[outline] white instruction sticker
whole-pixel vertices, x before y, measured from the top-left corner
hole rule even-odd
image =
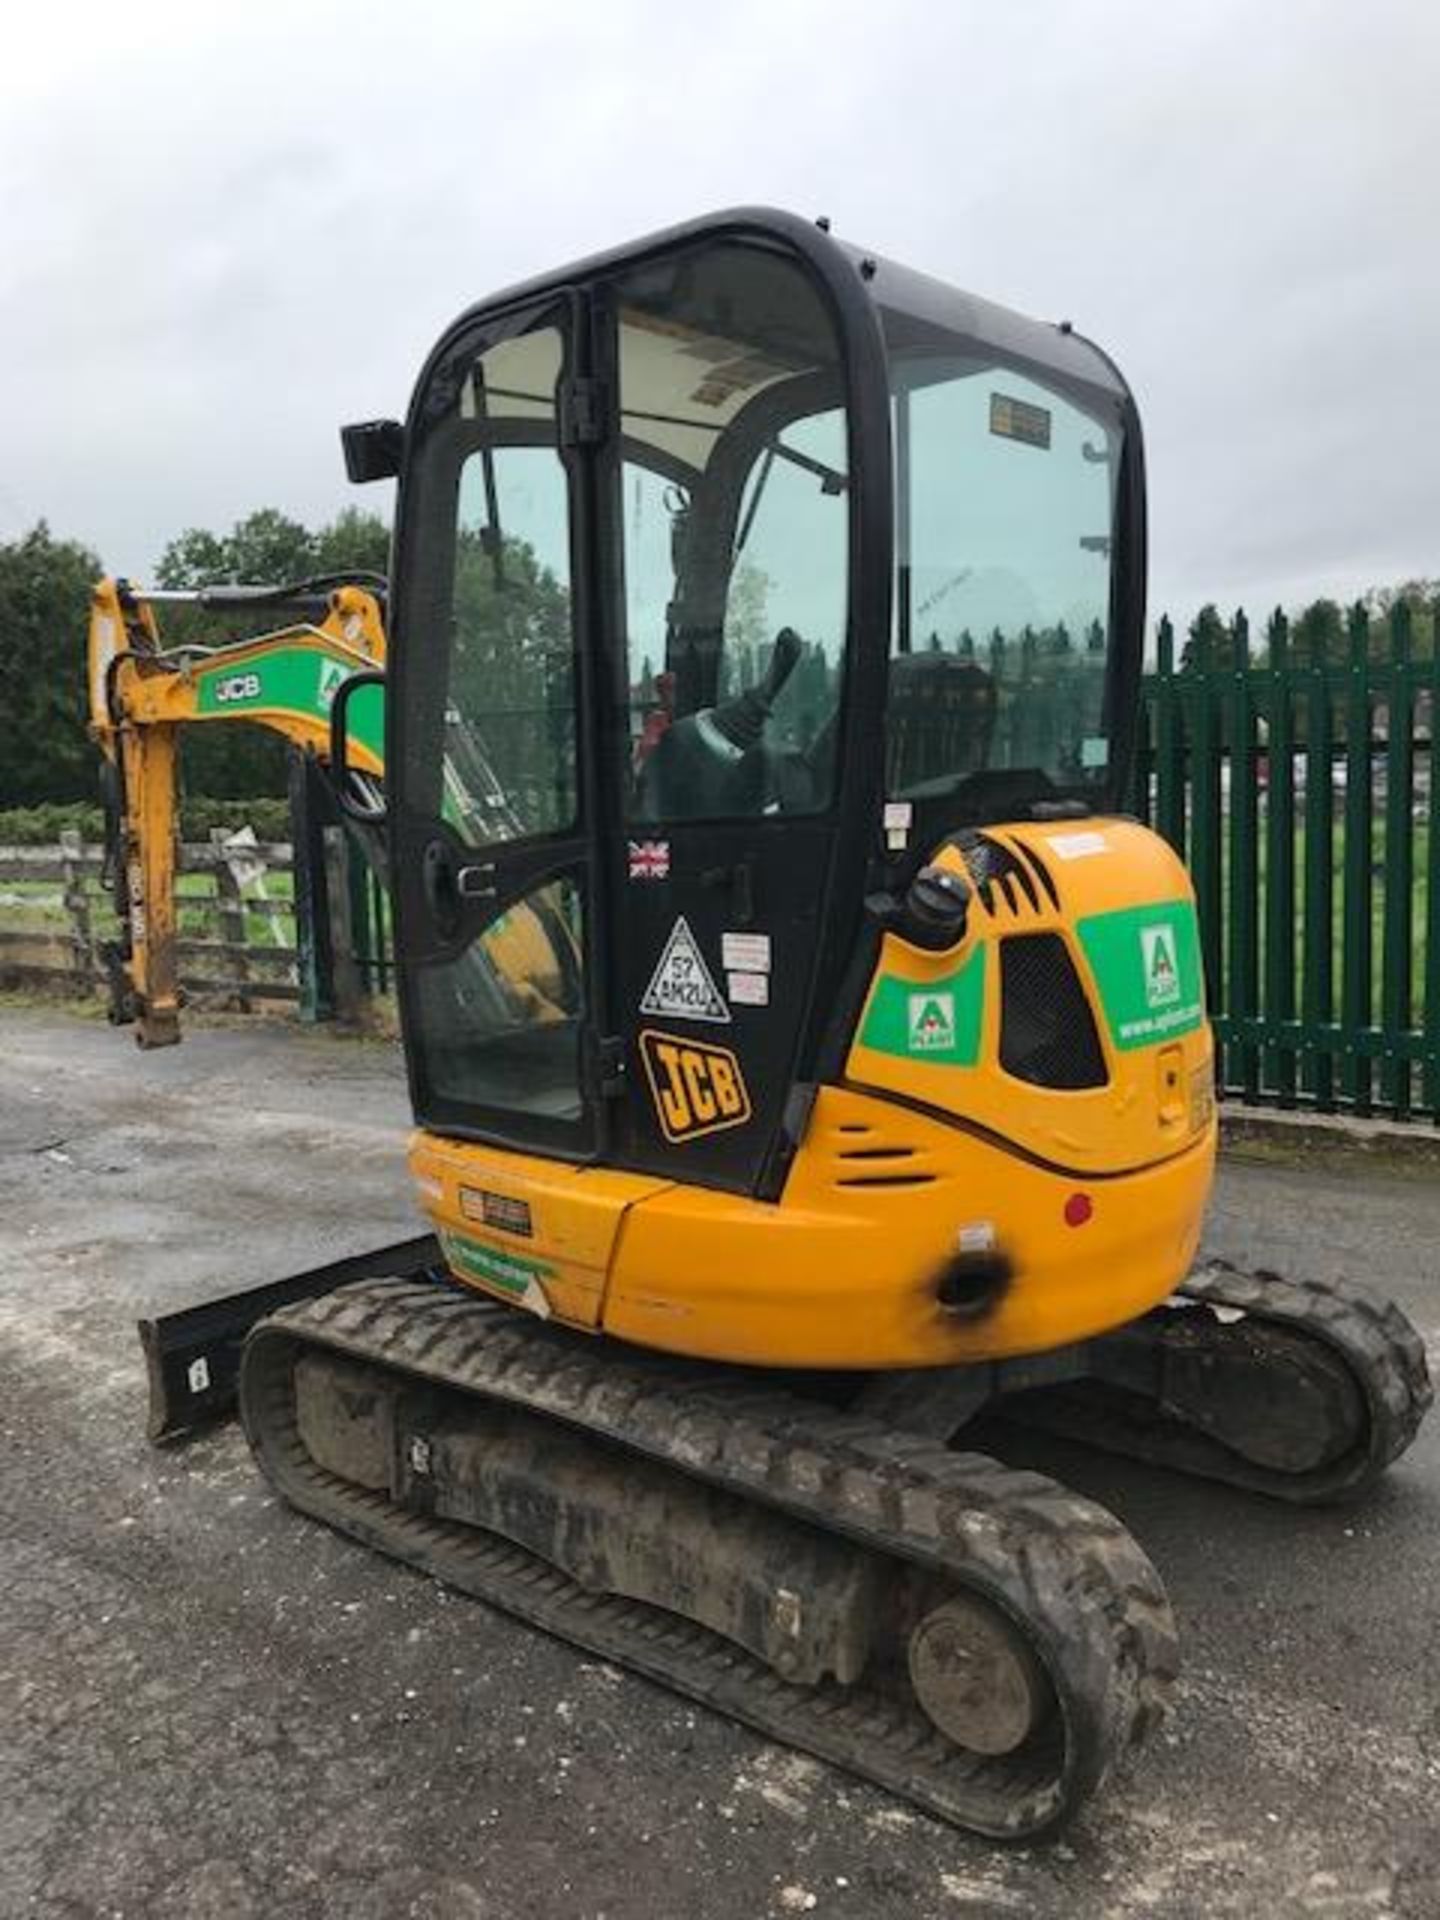
[[[771,940],[769,935],[732,932],[724,932],[721,937],[722,947],[722,961],[725,968],[748,972],[770,973],[771,965]]]
[[[1068,860],[1103,854],[1109,850],[1104,834],[1092,831],[1046,837],[1046,845],[1059,859]]]
[[[1109,758],[1109,741],[1104,735],[1085,737],[1081,743],[1080,757],[1082,767],[1088,769],[1096,769],[1108,766]]]
[[[716,985],[684,916],[676,920],[639,1007],[642,1013],[717,1023],[730,1024],[731,1014]]]
[[[727,973],[727,989],[730,1001],[735,1005],[764,1006],[769,1005],[769,975],[764,973],[740,971]]]
[[[907,801],[890,801],[884,805],[883,824],[887,832],[896,831],[908,831],[913,822],[913,804]]]

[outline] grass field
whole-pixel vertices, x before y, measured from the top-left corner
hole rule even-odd
[[[0,930],[68,932],[71,922],[58,880],[0,882]],[[185,938],[220,938],[219,902],[212,875],[204,872],[177,876],[178,931]],[[245,940],[250,946],[295,946],[293,909],[277,914],[248,910],[245,915]],[[117,929],[112,898],[92,880],[85,883],[93,929],[98,937],[112,937]],[[265,875],[263,885],[269,902],[293,908],[293,880],[289,871]],[[260,899],[257,887],[242,888],[242,897]]]

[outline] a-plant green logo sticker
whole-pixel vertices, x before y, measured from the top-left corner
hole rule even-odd
[[[925,984],[883,971],[876,980],[857,1040],[860,1047],[929,1066],[972,1067],[978,1063],[985,992],[987,947],[981,942],[964,958],[959,967]]]
[[[1190,902],[1172,899],[1083,918],[1075,929],[1098,993],[1112,1045],[1122,1051],[1158,1044],[1197,1029],[1204,1021],[1203,977],[1195,912]]]
[[[954,996],[952,992],[927,991],[909,994],[907,1029],[910,1050],[920,1053],[950,1051],[954,1046],[955,1028]]]
[[[1167,1007],[1181,998],[1181,985],[1175,956],[1176,948],[1174,929],[1169,923],[1141,927],[1139,938],[1144,974],[1147,1003],[1153,1009]]]
[[[539,1260],[493,1247],[469,1237],[442,1231],[439,1236],[446,1258],[458,1274],[477,1280],[501,1291],[542,1318],[549,1317],[552,1310],[542,1282],[555,1277],[553,1268]]]
[[[327,661],[322,664],[319,677],[317,693],[319,704],[327,710],[333,703],[335,695],[339,687],[347,677],[347,670],[342,663],[335,661]]]

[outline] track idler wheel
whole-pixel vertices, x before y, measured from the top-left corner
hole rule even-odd
[[[975,1753],[997,1756],[1015,1752],[1054,1710],[1054,1694],[1037,1656],[1014,1624],[977,1594],[954,1595],[926,1613],[908,1637],[908,1667],[916,1697],[935,1726],[958,1746]]]

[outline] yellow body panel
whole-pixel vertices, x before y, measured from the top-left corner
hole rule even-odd
[[[654,1177],[601,1168],[579,1168],[545,1158],[444,1139],[419,1131],[412,1140],[408,1164],[418,1183],[422,1207],[439,1235],[456,1278],[512,1303],[548,1312],[574,1326],[592,1328],[599,1323],[604,1293],[622,1223],[630,1209],[665,1190],[669,1183]],[[492,1224],[505,1216],[523,1219],[527,1232]]]
[[[886,973],[921,989],[954,972],[959,960],[973,954],[986,973],[978,1063],[971,1069],[879,1052],[856,1041],[848,1060],[848,1082],[893,1092],[962,1117],[1071,1170],[1106,1173],[1145,1166],[1185,1145],[1192,1132],[1189,1091],[1209,1084],[1212,1042],[1205,1023],[1165,1045],[1117,1051],[1099,1015],[1100,995],[1075,927],[1087,917],[1158,902],[1192,901],[1191,881],[1168,844],[1138,824],[1122,820],[1093,820],[1041,828],[1030,825],[987,830],[988,839],[1032,845],[1054,882],[1058,906],[1037,886],[1038,906],[1017,888],[992,890],[989,910],[977,895],[972,899],[969,930],[962,948],[938,954],[921,950],[890,933],[884,941],[870,1002]],[[999,1068],[998,942],[1011,933],[1051,932],[1064,939],[1096,1016],[1109,1084],[1090,1091],[1055,1090],[1028,1084]],[[937,862],[965,871],[959,855],[947,847]],[[1093,847],[1065,859],[1056,844]]]
[[[780,1205],[610,1170],[566,1167],[535,1157],[417,1134],[410,1159],[427,1214],[443,1237],[457,1278],[522,1305],[513,1275],[490,1281],[464,1253],[477,1244],[523,1269],[538,1261],[545,1306],[559,1319],[652,1347],[718,1359],[781,1367],[886,1368],[953,1364],[1049,1349],[1122,1324],[1172,1292],[1194,1258],[1213,1170],[1216,1128],[1212,1118],[1182,1152],[1150,1167],[1100,1180],[1040,1166],[1010,1149],[863,1093],[827,1086],[820,1094]],[[1015,1266],[1016,1280],[992,1313],[971,1323],[941,1308],[934,1283],[963,1233],[990,1233]],[[907,1185],[856,1184],[860,1149],[907,1148]],[[526,1237],[483,1222],[485,1192],[528,1204],[533,1231]],[[1067,1224],[1066,1204],[1084,1194],[1092,1210],[1083,1225]]]
[[[1213,1121],[1183,1153],[1152,1167],[1105,1180],[1086,1180],[1039,1166],[1006,1148],[861,1093],[823,1087],[780,1206],[676,1185],[635,1209],[628,1219],[604,1302],[604,1330],[641,1344],[751,1364],[800,1367],[889,1368],[955,1364],[1049,1349],[1124,1323],[1170,1293],[1194,1258],[1215,1157]],[[976,1321],[959,1320],[938,1304],[936,1279],[964,1233],[993,1239],[1014,1265],[1016,1278],[993,1312]],[[855,1185],[858,1171],[877,1162],[854,1159],[857,1144],[909,1148],[904,1164],[915,1185]],[[1066,1225],[1065,1203],[1081,1193],[1094,1209],[1084,1225]]]

